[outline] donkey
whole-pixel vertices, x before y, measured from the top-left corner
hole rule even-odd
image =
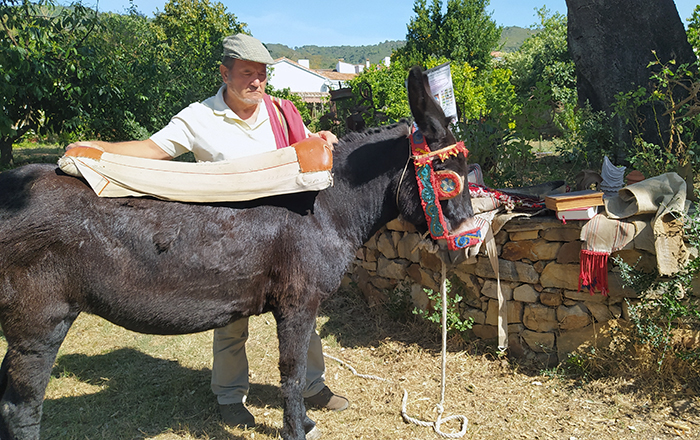
[[[283,416],[282,438],[300,440],[316,426],[306,415],[302,395],[309,339],[321,301],[337,289],[355,253],[379,228],[400,215],[419,228],[427,229],[409,146],[410,125],[404,121],[390,126],[344,137],[334,151],[334,186],[321,192],[290,195],[244,203],[201,204],[170,202],[146,198],[98,198],[84,181],[61,173],[54,164],[28,165],[0,175],[0,322],[9,347],[0,367],[0,439],[38,440],[44,394],[58,350],[72,323],[81,312],[95,314],[135,332],[158,334],[186,334],[221,327],[239,318],[272,311],[277,323]],[[416,66],[410,71],[407,83],[411,112],[430,149],[435,150],[456,143],[444,114],[430,94],[424,72]],[[457,231],[469,224],[473,216],[468,190],[440,203],[448,228]],[[435,170],[450,170],[463,178],[467,175],[466,154],[433,161]]]

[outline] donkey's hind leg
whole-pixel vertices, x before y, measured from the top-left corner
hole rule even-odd
[[[29,337],[7,332],[8,349],[0,368],[0,390],[2,394],[0,400],[0,438],[4,440],[38,440],[40,436],[40,424],[44,394],[50,378],[50,374],[59,348],[77,314],[60,321],[52,330],[40,336],[33,333]]]

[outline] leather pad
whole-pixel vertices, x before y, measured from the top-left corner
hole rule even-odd
[[[327,145],[324,140],[318,137],[310,137],[291,145],[295,148],[300,167],[301,173],[324,171],[331,171],[333,163],[333,156],[332,151]]]
[[[64,156],[83,157],[92,158],[90,159],[100,160],[103,153],[104,152],[96,148],[88,147],[75,147],[67,150]]]

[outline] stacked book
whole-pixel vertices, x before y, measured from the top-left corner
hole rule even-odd
[[[568,220],[588,220],[595,216],[598,212],[598,207],[604,205],[603,198],[603,192],[590,190],[577,191],[545,196],[545,205],[547,208],[555,211],[557,218],[565,222]]]

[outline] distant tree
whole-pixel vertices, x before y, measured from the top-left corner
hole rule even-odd
[[[162,85],[166,87],[165,93],[172,94],[173,99],[169,108],[163,108],[162,110],[173,114],[193,102],[201,100],[213,94],[221,83],[218,69],[222,55],[222,41],[225,36],[246,31],[246,24],[238,22],[235,15],[226,11],[226,7],[222,3],[205,0],[169,0],[164,7],[164,11],[156,14],[154,24],[162,39],[163,43],[159,49],[162,62],[169,66],[167,77]]]
[[[511,80],[523,104],[523,112],[518,118],[518,127],[519,135],[525,138],[537,138],[541,135],[561,135],[567,130],[577,102],[575,66],[569,53],[567,42],[567,19],[564,15],[557,13],[552,14],[544,7],[537,11],[540,23],[532,28],[537,32],[525,40],[519,50],[505,55],[505,66],[513,72]]]
[[[549,85],[553,89],[554,99],[568,102],[575,98],[575,67],[568,50],[567,41],[567,17],[558,13],[551,14],[549,10],[543,7],[537,11],[540,23],[532,28],[537,32],[525,40],[517,52],[510,53],[505,56],[506,66],[513,71],[512,81],[518,94],[528,100],[539,81]]]
[[[409,21],[405,47],[396,50],[392,56],[392,62],[398,62],[406,66],[416,64],[425,65],[426,60],[432,57],[438,58],[443,57],[453,61],[466,62],[475,67],[482,69],[490,65],[491,52],[498,47],[501,31],[486,11],[490,0],[448,0],[446,13],[442,14],[443,4],[441,0],[435,0],[428,6],[425,0],[416,0],[414,4],[415,17]]]
[[[496,24],[486,10],[490,3],[490,0],[449,0],[442,30],[442,43],[448,59],[460,62],[465,62],[482,70],[490,65],[492,58],[491,53],[498,48],[501,34],[502,28]]]

